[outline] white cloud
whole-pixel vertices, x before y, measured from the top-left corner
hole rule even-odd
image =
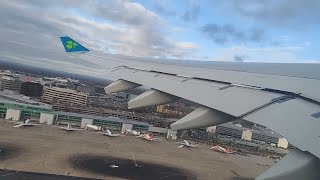
[[[252,48],[244,46],[237,46],[235,47],[219,49],[220,50],[216,51],[216,56],[211,60],[226,61],[235,61],[235,58],[240,56],[245,57],[242,59],[246,62],[261,62],[282,63],[319,63],[319,61],[312,59],[301,59],[296,56],[296,53],[304,50],[304,46],[295,46],[273,47],[266,47]]]
[[[244,46],[240,46],[213,50],[212,58],[199,58],[194,55],[200,48],[197,44],[190,42],[173,40],[169,33],[173,31],[177,32],[186,30],[181,27],[173,27],[155,13],[147,9],[140,4],[131,2],[126,0],[109,0],[107,4],[101,0],[92,1],[78,0],[70,0],[66,1],[60,0],[53,1],[33,0],[14,0],[6,1],[0,1],[0,59],[40,67],[55,69],[92,75],[101,73],[92,63],[84,61],[74,61],[65,53],[59,40],[59,36],[66,35],[72,37],[80,43],[93,50],[122,54],[122,55],[186,59],[190,58],[198,60],[212,60],[234,61],[236,57],[241,60],[247,61],[268,62],[317,62],[314,60],[297,59],[296,53],[304,50],[304,47],[294,46],[278,47],[251,48]]]
[[[228,9],[226,9],[226,12],[234,11],[242,16],[276,27],[295,29],[302,29],[319,24],[319,19],[320,15],[319,11],[320,1],[318,0],[245,0],[241,1],[235,0],[229,1],[222,1],[229,4]]]
[[[0,1],[0,21],[2,22],[0,26],[0,51],[10,54],[18,54],[33,57],[37,58],[46,56],[53,61],[64,61],[67,57],[64,52],[59,41],[59,36],[68,35],[93,50],[117,53],[125,55],[156,57],[154,56],[167,57],[182,58],[191,54],[196,50],[196,45],[190,42],[180,42],[172,39],[167,35],[172,28],[162,19],[153,12],[147,9],[140,4],[131,2],[126,0],[111,0],[106,3],[103,1],[95,1],[73,0],[65,1],[59,0],[55,1],[27,0],[13,1]]]

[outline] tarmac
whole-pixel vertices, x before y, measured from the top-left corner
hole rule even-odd
[[[178,144],[165,140],[158,142],[149,142],[133,136],[113,137],[107,137],[95,132],[84,130],[71,132],[67,132],[49,125],[42,125],[30,127],[13,128],[14,123],[0,120],[0,179],[47,179],[51,180],[62,179],[81,179],[85,178],[98,179],[150,179],[154,180],[159,179],[165,180],[178,179],[194,180],[192,179],[229,180],[246,180],[253,179],[273,165],[273,160],[268,158],[253,155],[245,156],[234,154],[223,154],[210,150],[210,146],[202,144],[196,148],[178,148]]]

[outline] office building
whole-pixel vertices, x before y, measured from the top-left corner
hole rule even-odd
[[[19,78],[12,75],[6,75],[2,77],[1,82],[1,89],[4,90],[10,90],[20,92],[22,81],[19,80]]]
[[[21,86],[21,90],[20,93],[27,96],[34,97],[38,97],[42,96],[43,91],[43,87],[40,83],[32,82],[23,82]]]
[[[161,113],[163,113],[165,108],[165,105],[158,105],[156,111],[156,112]]]
[[[67,104],[55,103],[52,104],[52,109],[55,111],[61,111],[68,112],[79,113],[91,115],[103,116],[103,110],[102,110],[99,108],[95,107],[85,106],[81,105],[71,106]]]
[[[72,105],[86,105],[87,103],[87,94],[73,90],[64,88],[54,87],[48,87],[46,88],[45,88],[43,96],[43,101],[49,103],[58,103]]]
[[[81,84],[77,86],[76,90],[78,90],[78,91],[92,95],[96,94],[95,93],[95,87],[85,85]]]

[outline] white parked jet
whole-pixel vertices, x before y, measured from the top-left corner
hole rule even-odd
[[[63,127],[55,126],[63,130],[68,131],[73,131],[82,130],[84,129],[80,129],[72,128],[70,123],[66,126],[68,127]]]
[[[130,134],[135,136],[139,136],[140,134],[140,132],[134,130],[126,129],[125,132],[122,133],[126,135],[130,135]]]
[[[225,148],[218,145],[214,146],[211,148],[211,149],[221,153],[229,154],[233,154],[237,152],[235,151],[230,151],[230,149],[229,148]]]
[[[94,125],[88,124],[86,124],[85,129],[88,130],[97,131],[101,131],[102,129],[102,127]]]
[[[188,141],[184,140],[182,141],[184,142],[180,142],[178,143],[182,145],[178,146],[178,148],[187,147],[198,147],[198,145],[192,144],[191,145]]]
[[[105,134],[104,132],[103,135],[111,137],[118,137],[123,135],[121,134],[112,134],[112,132],[111,131],[107,129]]]
[[[160,141],[163,139],[159,138],[155,138],[146,133],[143,134],[139,136],[138,137],[148,141]]]
[[[30,119],[25,120],[27,121],[22,122],[18,122],[18,125],[12,126],[16,128],[23,127],[28,127],[36,125],[40,125],[41,124],[36,124],[30,123]]]

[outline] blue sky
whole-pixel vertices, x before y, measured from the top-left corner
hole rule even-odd
[[[319,53],[318,48],[320,44],[319,27],[317,20],[313,21],[309,21],[309,15],[303,14],[306,11],[315,3],[313,2],[305,1],[300,4],[296,5],[290,10],[290,5],[291,1],[271,1],[264,3],[254,3],[254,1],[244,3],[243,8],[254,8],[263,11],[266,7],[262,6],[271,6],[275,9],[279,8],[280,11],[292,11],[291,16],[280,15],[272,18],[277,18],[280,22],[269,22],[273,19],[267,20],[262,18],[250,17],[243,15],[242,16],[232,4],[232,0],[227,3],[220,1],[184,1],[180,0],[176,1],[154,1],[138,0],[137,3],[141,3],[147,8],[158,14],[162,18],[166,20],[170,25],[181,29],[181,31],[175,32],[171,32],[169,35],[178,40],[188,41],[196,43],[198,47],[197,56],[219,57],[219,50],[227,48],[241,46],[249,48],[271,48],[300,47],[293,54],[298,59],[293,61],[303,62],[314,61],[319,61]],[[244,32],[254,28],[262,30],[264,39],[258,42],[244,40],[235,42],[228,42],[221,44],[216,43],[204,35],[199,29],[206,24],[214,24],[220,26],[229,25],[240,31]],[[187,21],[183,19],[185,13],[195,8],[199,8],[193,20]],[[319,17],[318,11],[309,13],[315,18]],[[165,8],[167,12],[162,12],[159,6]],[[252,59],[249,61],[260,61]],[[292,1],[293,5],[296,2]],[[258,9],[256,6],[260,6]],[[315,9],[311,8],[311,11]],[[302,16],[299,18],[296,16]]]
[[[160,16],[165,19],[173,26],[181,27],[182,31],[176,33],[172,33],[172,36],[180,40],[185,40],[195,42],[199,47],[199,54],[206,56],[214,56],[213,52],[219,51],[220,49],[237,46],[244,46],[249,48],[284,47],[301,47],[303,50],[296,51],[295,54],[303,63],[303,59],[308,60],[319,60],[319,52],[318,50],[320,37],[319,34],[320,31],[318,23],[307,20],[310,17],[304,13],[304,7],[307,11],[312,3],[304,2],[305,6],[294,7],[293,10],[290,10],[290,1],[282,1],[283,4],[287,3],[287,7],[283,5],[281,11],[293,11],[290,17],[277,16],[272,18],[278,18],[280,22],[269,22],[273,19],[266,20],[253,17],[249,17],[242,15],[231,5],[222,1],[188,1],[190,3],[185,3],[186,1],[136,1],[143,4],[148,8],[155,12]],[[203,34],[199,29],[206,24],[215,24],[219,26],[228,25],[232,26],[239,31],[244,32],[254,28],[258,29],[263,31],[263,40],[258,42],[248,41],[229,42],[222,44],[217,44]],[[190,21],[183,20],[183,16],[186,11],[190,10],[194,7],[199,7],[199,11],[194,20]],[[171,4],[168,11],[177,13],[175,14],[166,15],[157,10],[157,6],[161,5],[165,6],[166,3]],[[278,2],[271,1],[262,4],[261,11],[266,7],[262,6],[280,6],[282,0],[276,1]],[[248,6],[252,5],[254,1],[249,2],[243,6]],[[311,12],[312,16],[320,17],[318,12],[313,12],[317,14],[315,15]],[[301,16],[301,18],[296,18],[296,16]],[[286,22],[290,22],[290,24],[286,24]]]
[[[320,53],[318,49],[320,43],[319,29],[320,19],[320,0],[227,0],[174,0],[110,0],[106,1],[100,0],[91,1],[81,0],[58,0],[54,1],[32,0],[5,0],[0,2],[0,60],[4,60],[36,66],[51,68],[57,68],[68,71],[86,72],[95,66],[87,62],[74,63],[67,54],[62,51],[59,36],[67,35],[94,51],[134,56],[182,59],[188,59],[206,61],[233,61],[287,63],[320,63]]]

